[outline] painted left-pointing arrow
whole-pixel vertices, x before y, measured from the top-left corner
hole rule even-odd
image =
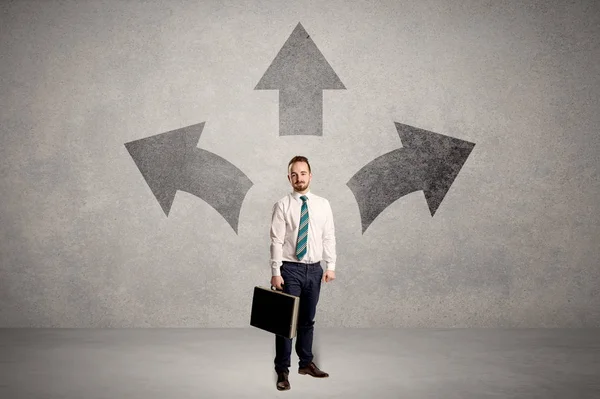
[[[205,124],[205,122],[126,143],[125,146],[167,216],[170,210],[177,190],[185,191],[202,199],[221,214],[237,234],[239,217],[242,203],[248,191],[254,185],[245,174],[229,162],[213,153],[196,147]]]

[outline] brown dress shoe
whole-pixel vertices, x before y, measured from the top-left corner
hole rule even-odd
[[[307,367],[299,368],[298,371],[299,374],[305,375],[307,374],[317,378],[325,378],[329,376],[329,374],[320,370],[312,361]]]
[[[284,372],[280,372],[282,373],[277,373],[278,377],[276,386],[279,391],[289,390],[290,389],[290,385],[288,379],[288,373]]]

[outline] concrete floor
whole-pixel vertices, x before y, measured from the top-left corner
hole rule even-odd
[[[274,339],[270,334],[254,328],[239,329],[131,329],[97,330],[75,329],[0,329],[0,398],[126,399],[245,398],[433,398],[437,399],[466,398],[600,398],[600,330],[565,330],[543,329],[508,330],[484,329],[417,330],[413,329],[316,329],[314,348],[317,364],[331,375],[326,380],[297,375],[297,357],[293,353],[290,377],[291,391],[276,391],[273,367]]]

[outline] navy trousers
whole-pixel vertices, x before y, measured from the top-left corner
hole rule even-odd
[[[299,367],[306,367],[312,362],[313,358],[312,348],[314,327],[314,320],[320,292],[322,278],[324,273],[320,263],[307,264],[288,262],[284,261],[281,267],[281,275],[284,281],[283,292],[300,297],[295,350],[299,358]],[[292,350],[292,339],[287,338],[276,335],[276,345],[275,372],[289,372],[291,352]]]

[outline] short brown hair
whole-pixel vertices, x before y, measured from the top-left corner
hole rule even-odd
[[[308,165],[309,173],[312,173],[311,170],[310,164],[307,158],[303,156],[294,156],[290,161],[288,164],[288,172],[291,165],[297,162],[303,162],[307,164]]]

